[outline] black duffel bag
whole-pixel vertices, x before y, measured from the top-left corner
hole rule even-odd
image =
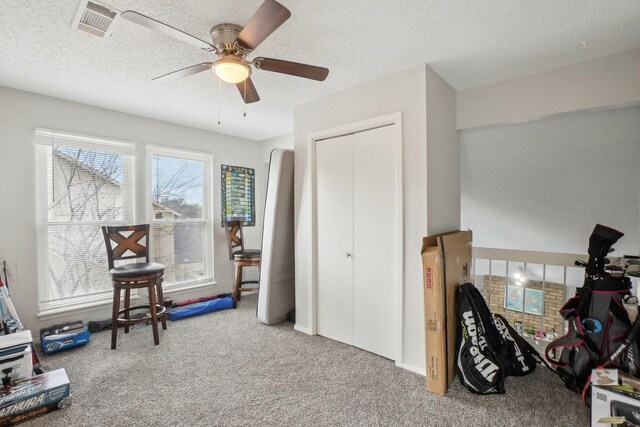
[[[462,384],[470,390],[479,394],[501,394],[505,392],[503,379],[507,376],[523,376],[533,372],[536,366],[536,360],[541,360],[539,353],[528,343],[510,326],[505,318],[496,314],[492,315],[481,294],[473,284],[469,283],[460,284],[457,292],[459,312],[457,331],[456,356],[456,367]]]

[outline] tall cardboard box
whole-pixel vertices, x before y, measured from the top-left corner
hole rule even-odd
[[[444,395],[456,376],[455,363],[456,326],[458,313],[456,297],[456,291],[460,283],[470,281],[472,231],[456,231],[442,234],[424,237],[421,251],[423,266],[426,362],[426,385],[428,391]]]

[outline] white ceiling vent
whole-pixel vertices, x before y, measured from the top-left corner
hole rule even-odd
[[[72,27],[84,31],[102,38],[110,35],[113,21],[118,14],[118,12],[104,5],[94,2],[86,0],[82,0],[73,22]]]

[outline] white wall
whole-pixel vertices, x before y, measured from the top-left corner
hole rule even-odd
[[[431,218],[427,217],[427,96],[440,97],[446,103],[445,110],[452,116],[440,124],[433,123],[432,135],[434,139],[444,134],[446,138],[441,144],[434,140],[434,156],[438,155],[437,145],[447,156],[453,153],[454,163],[449,169],[440,169],[428,177],[434,180],[451,178],[451,190],[454,194],[440,199],[440,210],[433,209],[434,230],[448,227],[457,228],[458,207],[446,200],[459,199],[459,189],[456,178],[457,137],[455,131],[455,92],[426,66],[424,66],[341,92],[296,108],[294,114],[295,172],[296,255],[296,328],[312,333],[311,304],[312,223],[311,218],[311,172],[309,168],[308,145],[309,134],[368,119],[398,112],[402,112],[403,158],[404,239],[403,328],[401,365],[409,369],[424,373],[424,323],[420,249],[422,237],[426,235]],[[434,120],[447,114],[431,110]],[[455,143],[454,148],[445,148],[445,140]]]
[[[457,92],[437,74],[428,67],[426,69],[427,145],[427,233],[431,235],[459,229],[460,223],[460,153],[459,140],[456,124]]]
[[[501,123],[511,123],[543,117],[553,114],[595,108],[611,107],[640,101],[640,48],[625,52],[528,76],[518,78],[482,87],[465,90],[458,93],[458,114],[457,123],[458,129],[463,129]]]
[[[0,198],[2,205],[0,216],[0,258],[6,259],[13,278],[12,295],[23,324],[35,331],[47,325],[72,319],[104,319],[110,317],[110,304],[96,311],[77,312],[53,318],[38,319],[36,315],[38,298],[37,283],[37,259],[34,130],[38,127],[87,135],[138,142],[138,153],[144,155],[144,142],[213,153],[213,197],[215,257],[214,261],[215,279],[219,283],[194,292],[175,295],[179,300],[231,291],[234,268],[228,258],[226,238],[220,225],[220,164],[229,164],[259,169],[260,145],[256,142],[93,107],[26,92],[0,87]],[[257,205],[258,222],[256,227],[246,228],[247,241],[259,246],[262,207]],[[144,181],[138,179],[136,185],[136,205],[138,213],[145,210]],[[147,218],[138,215],[137,222],[148,222]],[[144,165],[142,159],[137,166]]]
[[[589,235],[597,222],[623,231],[626,235],[614,246],[619,254],[639,254],[640,218],[639,210],[640,158],[640,106],[599,111],[583,111],[563,114],[532,122],[488,127],[461,131],[461,195],[462,227],[474,230],[474,245],[480,247],[575,253],[586,253]]]

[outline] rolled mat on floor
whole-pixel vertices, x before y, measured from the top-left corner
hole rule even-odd
[[[230,309],[234,307],[234,302],[232,297],[224,297],[197,303],[175,309],[169,310],[168,314],[168,318],[173,321],[195,316],[201,315],[212,312],[226,309]]]

